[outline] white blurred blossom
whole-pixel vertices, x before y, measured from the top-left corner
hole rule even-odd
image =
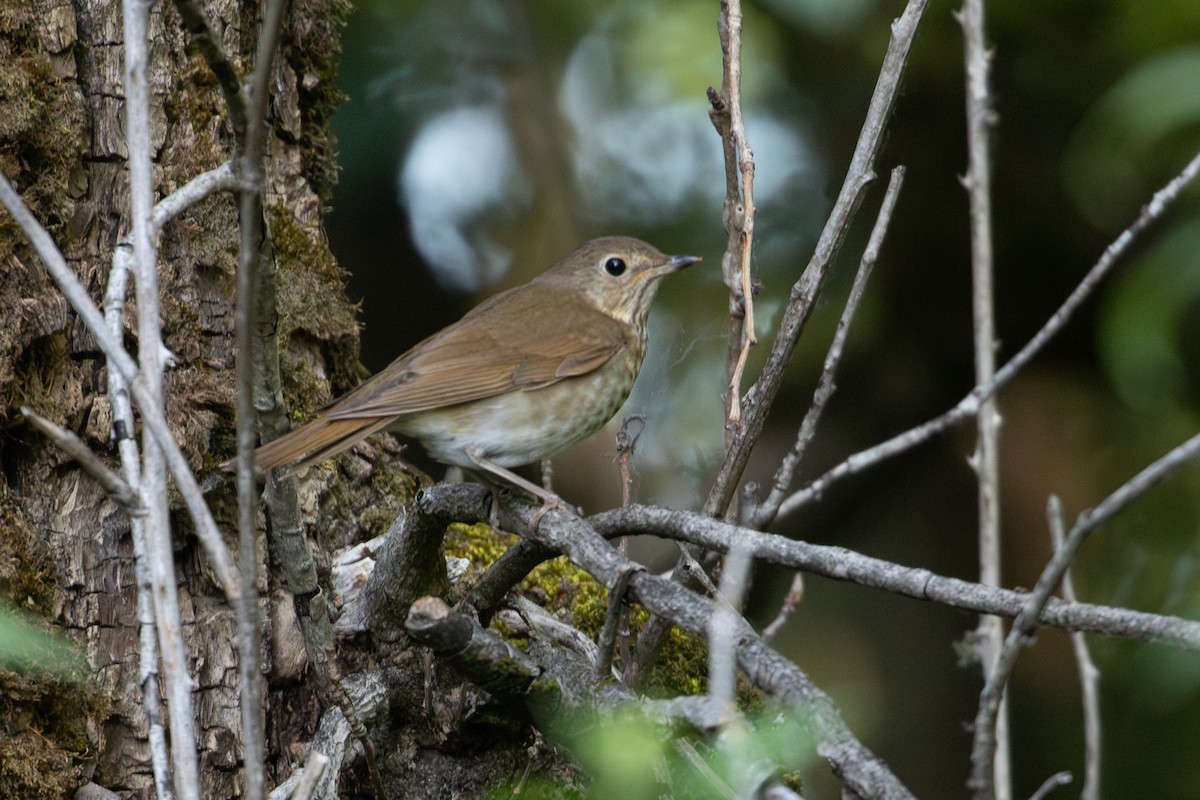
[[[400,201],[407,207],[413,242],[443,287],[472,292],[500,280],[510,264],[511,254],[490,238],[489,226],[512,217],[530,203],[530,184],[522,171],[503,112],[494,106],[460,107],[434,116],[418,131],[403,160],[399,180]]]

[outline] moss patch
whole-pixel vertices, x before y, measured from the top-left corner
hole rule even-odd
[[[563,555],[537,566],[520,585],[520,591],[593,639],[599,635],[607,612],[608,592],[590,575],[573,564]],[[672,627],[657,663],[651,671],[644,689],[648,695],[664,697],[704,692],[707,675],[707,646],[703,639]],[[497,533],[485,523],[470,525],[455,523],[448,527],[446,539],[446,554],[469,559],[472,565],[466,585],[517,541],[517,536]],[[645,609],[636,606],[631,617],[631,635],[636,638],[650,617]]]
[[[5,491],[0,491],[0,595],[17,607],[49,613],[56,589],[55,567],[48,548]]]
[[[285,44],[283,52],[298,78],[302,130],[301,139],[305,174],[313,190],[325,205],[330,201],[338,172],[335,149],[336,143],[329,129],[330,119],[346,96],[335,86],[341,49],[341,33],[353,8],[350,0],[294,0],[291,16],[290,40]]]
[[[325,245],[302,227],[282,205],[276,205],[267,211],[278,270],[276,282],[283,389],[291,408],[318,409],[334,395],[344,392],[359,381],[357,306],[345,298],[344,274]],[[314,339],[328,368],[342,371],[327,373],[324,380],[314,376],[314,369],[305,359],[310,358]]]
[[[4,735],[0,735],[0,800],[60,800],[84,782],[85,760],[94,760],[96,745],[88,734],[89,721],[101,721],[108,713],[109,703],[79,675],[64,678],[36,671],[24,674],[0,668],[0,723],[4,728]]]

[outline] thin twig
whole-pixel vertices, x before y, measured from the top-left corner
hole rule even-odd
[[[142,422],[164,449],[171,474],[190,514],[200,541],[228,600],[234,604],[239,592],[236,569],[185,456],[170,431],[161,408],[155,403],[135,363],[107,328],[103,318],[48,233],[33,216],[6,178],[0,173],[0,200],[24,232],[53,279],[113,367],[120,371],[128,384],[129,390],[142,413]]]
[[[139,379],[143,381],[149,405],[162,408],[163,351],[158,296],[157,263],[152,226],[154,199],[148,76],[149,46],[148,24],[149,3],[138,0],[121,4],[123,11],[126,136],[130,192],[130,214],[137,309]],[[197,749],[199,744],[195,731],[191,696],[194,689],[183,632],[171,538],[164,450],[147,427],[143,432],[140,494],[146,510],[145,529],[153,603],[169,716],[175,792],[183,800],[199,800]]]
[[[752,560],[750,553],[746,548],[735,545],[725,559],[718,593],[714,597],[709,629],[709,694],[723,719],[733,713],[736,684],[736,636],[747,624],[741,615],[742,602],[747,586]]]
[[[619,570],[612,586],[609,590],[605,620],[597,644],[598,652],[594,667],[594,674],[598,679],[610,674],[612,670],[614,648],[616,643],[624,614],[624,605],[630,579],[634,571],[643,568],[633,564],[629,568]]]
[[[975,735],[972,749],[970,786],[979,800],[991,800],[994,796],[993,786],[994,720],[999,708],[1004,688],[1014,667],[1021,648],[1027,641],[1053,592],[1087,536],[1094,530],[1151,488],[1175,474],[1179,469],[1200,458],[1200,433],[1155,461],[1108,496],[1097,506],[1081,514],[1065,539],[1064,545],[1055,552],[1017,616],[998,656],[995,669],[988,677],[981,695],[974,726]]]
[[[1055,789],[1069,784],[1072,780],[1072,776],[1070,772],[1063,771],[1052,775],[1045,780],[1034,794],[1030,796],[1030,800],[1042,800],[1046,797]]]
[[[996,344],[993,293],[994,258],[992,232],[990,138],[995,116],[990,100],[988,80],[990,58],[985,45],[983,0],[965,0],[962,10],[955,14],[963,30],[966,80],[966,100],[968,168],[962,182],[968,193],[971,254],[973,334],[976,385],[987,385],[995,378]],[[970,461],[978,480],[977,499],[980,583],[990,586],[1000,586],[999,423],[995,394],[981,401],[976,418],[977,438],[975,451]],[[1011,759],[1007,717],[1007,703],[1002,693],[992,732],[995,742],[994,773],[991,780],[998,800],[1012,799]],[[985,682],[991,677],[1004,642],[1004,629],[999,617],[984,615],[979,620],[975,642]]]
[[[241,186],[235,173],[232,162],[225,162],[219,166],[198,175],[155,204],[153,211],[152,223],[156,231],[160,231],[166,224],[188,208],[219,192],[236,190]]]
[[[730,444],[704,506],[704,512],[711,516],[723,515],[729,506],[755,443],[762,432],[766,417],[781,385],[786,366],[812,310],[818,293],[861,201],[865,187],[874,178],[873,163],[881,146],[915,34],[928,0],[909,0],[904,12],[892,25],[892,36],[859,138],[844,182],[808,265],[792,289],[790,298],[770,353],[756,382],[746,393],[742,407],[742,423]]]
[[[1100,258],[1058,309],[1022,349],[999,369],[990,384],[975,387],[955,406],[943,414],[879,444],[854,454],[787,498],[780,507],[779,515],[784,516],[819,498],[834,482],[866,470],[880,462],[899,454],[976,415],[982,402],[1008,383],[1067,323],[1074,313],[1151,224],[1163,216],[1182,192],[1200,173],[1200,154],[1196,155],[1177,176],[1155,194],[1132,225],[1121,233],[1106,249]]]
[[[1075,659],[1080,676],[1083,722],[1085,741],[1084,764],[1084,780],[1080,795],[1081,800],[1099,800],[1102,753],[1102,722],[1100,714],[1099,682],[1100,673],[1093,660],[1084,633],[1075,632],[1070,634]],[[1048,500],[1047,513],[1053,548],[1056,552],[1062,549],[1065,537],[1062,504],[1057,496],[1052,495]],[[1078,602],[1070,567],[1062,575],[1062,596],[1069,602]]]
[[[824,362],[823,371],[811,404],[800,426],[796,441],[776,472],[772,489],[766,500],[752,514],[752,527],[764,529],[772,522],[792,482],[803,455],[812,439],[821,416],[835,389],[834,378],[850,327],[883,244],[903,181],[905,169],[902,165],[893,169],[873,228]]]
[[[257,443],[257,418],[254,402],[254,347],[256,300],[260,265],[263,255],[264,159],[270,82],[287,0],[269,0],[259,35],[250,88],[241,155],[234,164],[241,182],[239,263],[237,289],[235,345],[237,353],[237,483],[239,544],[242,594],[238,617],[238,640],[246,799],[259,800],[264,796],[265,728],[264,686],[261,671],[261,638],[258,600],[257,515],[258,493],[254,470],[254,450]],[[232,119],[242,95],[231,97],[226,93]]]
[[[741,67],[742,13],[740,0],[721,0],[718,21],[718,31],[722,52],[722,90],[719,98],[710,90],[711,116],[722,138],[725,161],[726,187],[723,216],[727,237],[726,249],[722,259],[722,273],[730,294],[730,338],[728,350],[725,429],[727,447],[741,422],[741,382],[749,351],[755,343],[751,262],[755,211],[753,187],[755,166],[754,157],[745,128],[741,100]]]
[[[175,0],[175,5],[189,34],[216,78],[225,102],[236,141],[243,142],[249,121],[256,119],[249,109],[249,101],[238,73],[223,48],[220,35],[215,31],[202,7],[194,0]]]
[[[110,497],[125,507],[126,512],[133,516],[144,516],[146,512],[139,495],[127,481],[104,464],[76,434],[41,416],[28,407],[22,406],[21,411],[27,421],[79,464],[104,490]]]
[[[779,633],[794,614],[803,598],[805,582],[803,572],[797,572],[793,577],[792,582],[776,616],[762,631],[762,638],[767,642],[771,642]]]
[[[219,192],[235,190],[239,185],[231,162],[227,162],[198,176],[155,204],[152,217],[153,232],[156,236],[167,223],[191,206]],[[132,235],[128,235],[115,248],[103,302],[105,318],[109,329],[113,335],[119,337],[123,329],[122,317],[127,295],[128,278],[133,268],[131,262],[133,250]],[[110,397],[116,394],[127,394],[124,379],[119,372],[114,371],[109,374],[118,382],[119,392],[114,392],[110,386]]]

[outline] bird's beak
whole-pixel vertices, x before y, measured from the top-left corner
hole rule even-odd
[[[686,255],[677,255],[669,258],[667,262],[663,265],[663,271],[668,273],[677,271],[698,262],[702,261],[702,257]]]

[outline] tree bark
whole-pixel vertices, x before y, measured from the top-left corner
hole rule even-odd
[[[60,679],[0,672],[4,716],[30,719],[28,729],[0,739],[0,797],[60,797],[87,779],[138,798],[153,794],[139,677],[136,596],[128,518],[100,487],[21,421],[18,407],[24,404],[74,432],[115,465],[102,357],[8,216],[0,214],[0,302],[4,308],[0,339],[0,458],[5,472],[0,520],[0,587],[9,598],[64,627],[85,652],[91,676],[66,688]],[[0,0],[0,166],[51,233],[97,304],[101,302],[116,245],[129,232],[120,4],[104,0]],[[341,0],[307,0],[295,4],[272,82],[266,204],[281,277],[278,325],[285,375],[325,374],[326,382],[292,378],[284,383],[294,404],[311,409],[351,382],[357,370],[358,341],[355,315],[322,232],[322,203],[336,174],[326,124],[339,98],[333,83],[341,23],[349,7]],[[233,453],[233,299],[237,249],[237,198],[221,194],[193,207],[163,229],[159,261],[162,325],[174,365],[166,377],[167,418],[225,527],[232,531],[233,487],[216,466]],[[239,796],[240,730],[233,614],[217,589],[179,507],[171,514],[194,693],[204,797]],[[152,130],[157,198],[231,158],[233,135],[211,73],[189,38],[173,5],[159,2],[150,9]],[[281,699],[277,689],[267,704],[274,772],[289,770],[298,733],[310,727],[318,708],[303,692]],[[259,23],[258,5],[216,0],[203,4],[235,65],[249,72]],[[339,502],[324,502],[319,513],[338,517],[320,545],[341,546],[362,536],[364,525]],[[137,349],[132,299],[127,306],[125,342]],[[66,694],[86,702],[50,710],[46,701]],[[267,674],[275,675],[275,651],[265,645]],[[265,643],[271,645],[272,614],[267,614]]]

